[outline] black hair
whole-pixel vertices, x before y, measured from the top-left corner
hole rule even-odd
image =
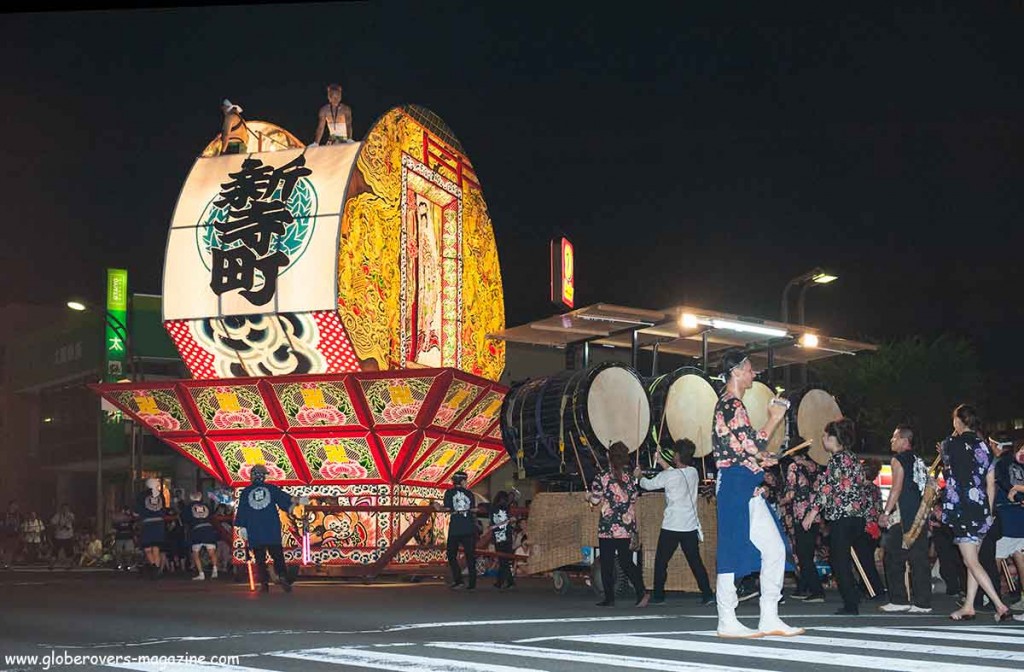
[[[869,483],[875,480],[880,472],[882,464],[880,460],[876,459],[869,459],[864,461],[863,467],[866,479]]]
[[[914,431],[912,425],[905,423],[901,423],[896,426],[896,432],[903,438],[907,440],[913,451],[914,445]]]
[[[854,422],[849,418],[843,417],[838,420],[832,421],[825,426],[824,433],[837,439],[840,444],[845,448],[852,448],[856,440],[856,434]]]
[[[953,413],[967,428],[976,432],[980,432],[982,428],[982,421],[974,406],[967,404],[960,404],[954,409]]]
[[[695,453],[696,447],[693,441],[687,438],[683,438],[675,442],[673,446],[673,450],[675,455],[683,466],[689,466]]]
[[[608,453],[608,460],[610,469],[617,477],[621,477],[622,472],[629,462],[629,451],[627,446],[620,441],[616,441],[609,446]]]
[[[733,369],[740,365],[748,356],[741,348],[730,348],[724,354],[720,363],[721,374],[725,377],[727,382]]]
[[[492,502],[492,506],[498,508],[505,508],[509,506],[509,495],[507,491],[502,490],[497,492]]]

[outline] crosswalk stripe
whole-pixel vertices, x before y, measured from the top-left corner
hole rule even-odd
[[[765,643],[737,644],[734,640],[692,641],[646,637],[633,635],[621,636],[585,635],[564,637],[562,641],[575,641],[631,647],[683,651],[713,655],[728,655],[744,657],[870,669],[875,670],[882,669],[900,672],[934,672],[936,668],[935,662],[887,657],[840,653],[826,650],[806,650],[776,646]],[[977,672],[979,668],[973,665],[961,665],[943,662],[941,669],[945,672]]]
[[[895,643],[886,642],[901,653],[913,653],[982,659],[1020,661],[1024,655],[1019,652],[1012,652],[989,649],[926,644],[919,644],[904,642]],[[877,640],[856,639],[840,637],[826,637],[811,635],[804,635],[790,638],[787,641],[797,644],[809,644],[821,646],[840,647],[878,651],[881,643]],[[814,633],[822,630],[815,628]]]
[[[872,627],[835,627],[831,628],[815,628],[820,631],[841,632],[850,632],[868,635],[878,635],[896,637],[933,639],[948,639],[949,635],[945,632],[932,630],[917,630],[894,628]],[[964,633],[970,636],[971,643],[1021,644],[1021,638],[1017,636],[1001,636],[981,633],[972,630]]]
[[[582,652],[542,647],[531,647],[490,642],[482,643],[452,642],[430,642],[427,646],[446,649],[518,656],[520,657],[586,663],[590,665],[603,665],[624,668],[633,668],[664,672],[720,672],[726,670],[732,672],[761,672],[761,668],[750,668],[704,663],[666,660],[662,659],[591,652]]]
[[[534,668],[515,667],[497,664],[441,659],[424,656],[394,653],[388,651],[338,647],[323,648],[273,653],[272,656],[310,661],[400,672],[535,672]]]
[[[1009,635],[1016,635],[1019,639],[1024,639],[1024,627],[1005,624],[1006,625],[980,626],[940,626],[930,627],[929,630],[935,630],[959,632],[999,633]]]

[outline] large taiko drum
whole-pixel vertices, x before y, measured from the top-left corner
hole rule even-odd
[[[642,445],[650,430],[651,414],[647,393],[638,374],[626,365],[610,362],[576,371],[567,371],[548,377],[533,379],[513,386],[506,395],[501,412],[501,429],[506,450],[518,465],[520,453],[526,477],[566,477],[579,480],[581,468],[583,480],[588,484],[595,474],[606,466],[608,446],[619,440],[633,453]]]
[[[823,445],[822,438],[825,426],[829,423],[842,417],[842,412],[835,397],[825,389],[815,386],[810,386],[785,395],[791,404],[786,417],[786,446],[793,447],[806,440],[812,441],[807,453],[816,463],[823,465],[828,462],[829,456]]]
[[[672,460],[672,447],[675,441],[685,438],[691,439],[696,446],[695,457],[702,457],[712,452],[711,434],[718,391],[716,384],[699,368],[686,366],[645,381],[651,402],[652,428],[641,459],[643,465],[653,469],[655,447],[670,464]]]
[[[754,381],[750,389],[746,391],[742,400],[750,418],[752,427],[757,428],[763,428],[768,419],[768,407],[771,400],[776,396],[773,390],[767,385],[759,381]],[[779,423],[769,438],[768,445],[768,450],[773,453],[777,452],[784,442],[786,434],[784,427],[785,423]]]

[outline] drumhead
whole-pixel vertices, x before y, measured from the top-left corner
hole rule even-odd
[[[621,441],[634,453],[643,443],[650,429],[651,419],[649,400],[645,389],[639,378],[631,369],[620,366],[611,366],[597,372],[590,384],[587,397],[587,413],[592,430],[601,445],[606,448],[616,441]]]
[[[679,376],[671,385],[665,400],[665,427],[671,437],[675,440],[687,438],[694,442],[696,448],[694,457],[702,457],[711,453],[713,449],[711,434],[714,417],[714,411],[718,396],[713,386],[705,377],[697,373],[692,373]],[[660,424],[661,419],[656,417],[655,422]]]
[[[751,421],[752,426],[756,429],[762,428],[768,420],[768,405],[771,399],[776,396],[772,389],[765,384],[758,381],[754,381],[751,388],[747,390],[742,399]],[[785,436],[783,429],[784,423],[780,422],[769,438],[767,450],[774,453],[778,451],[784,440]]]
[[[800,435],[806,440],[812,441],[808,454],[818,465],[825,465],[830,457],[823,445],[822,438],[825,426],[830,422],[842,418],[842,412],[834,396],[822,389],[810,389],[803,393],[799,401],[796,415],[797,427]]]

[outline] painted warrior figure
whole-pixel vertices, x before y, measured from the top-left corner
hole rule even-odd
[[[441,315],[441,281],[440,248],[431,211],[431,204],[425,197],[416,195],[416,244],[417,248],[416,261],[416,338],[414,359],[417,363],[429,366],[441,366],[440,337]]]

